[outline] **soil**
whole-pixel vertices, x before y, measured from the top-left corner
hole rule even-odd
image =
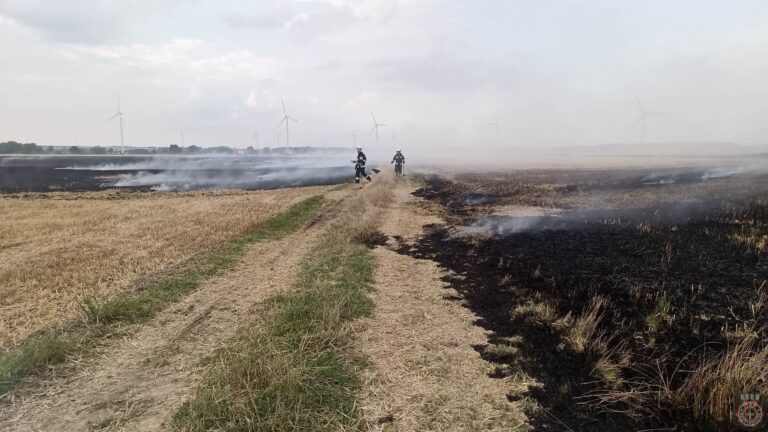
[[[388,239],[387,243],[374,249],[377,266],[373,296],[376,307],[374,317],[364,320],[358,333],[360,348],[370,362],[370,367],[364,371],[366,383],[361,399],[361,405],[370,431],[509,431],[526,429],[525,418],[520,409],[505,400],[509,385],[489,377],[489,366],[472,347],[486,343],[488,335],[473,323],[479,318],[459,303],[460,295],[440,279],[448,275],[433,261],[412,258],[395,252],[417,240],[425,224],[442,222],[432,212],[423,209],[421,200],[408,195],[413,189],[406,179],[398,179],[395,203],[385,215],[380,234]]]
[[[122,431],[155,431],[168,429],[173,412],[194,390],[205,369],[203,360],[224,344],[246,322],[258,322],[261,305],[272,295],[290,287],[303,257],[319,239],[320,234],[348,192],[336,191],[325,195],[335,204],[308,227],[279,241],[256,244],[248,248],[239,266],[205,282],[194,292],[161,313],[148,324],[138,327],[134,333],[105,347],[96,358],[79,363],[72,374],[29,386],[32,390],[9,396],[13,398],[11,403],[0,407],[0,431],[51,431],[56,430],[79,431],[95,430]]]

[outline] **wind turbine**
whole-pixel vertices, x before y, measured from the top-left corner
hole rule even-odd
[[[255,146],[258,147],[259,140],[259,136],[258,131],[256,131],[251,139],[255,141]]]
[[[493,126],[495,129],[495,142],[497,146],[499,142],[499,130],[500,112],[499,112],[496,117],[496,121],[488,124],[488,126]]]
[[[181,144],[182,147],[186,146],[185,145],[184,133],[183,130],[180,130]]]
[[[369,135],[375,131],[376,133],[376,143],[378,146],[379,142],[379,127],[388,127],[384,124],[380,124],[376,121],[375,117],[371,111],[372,118],[374,123],[373,127],[369,133]]]
[[[281,98],[282,105],[284,114],[284,116],[281,120],[281,122],[277,125],[275,129],[277,129],[284,123],[285,123],[286,129],[286,143],[287,147],[290,147],[289,132],[289,122],[292,121],[297,122],[299,121],[287,115],[287,112],[285,107],[284,100]]]
[[[648,115],[658,115],[662,112],[650,112],[646,111],[640,102],[638,97],[636,95],[635,98],[641,113],[639,118],[635,123],[642,122],[641,142],[645,144],[646,138],[646,119]]]
[[[123,118],[123,114],[120,108],[120,97],[118,97],[117,106],[117,112],[111,117],[107,120],[108,122],[116,118],[119,118],[120,127],[121,149],[121,154],[125,154],[124,143],[124,139]]]

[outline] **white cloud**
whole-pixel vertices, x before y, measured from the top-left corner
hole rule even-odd
[[[84,46],[74,45],[69,48],[73,51],[86,54],[99,59],[112,61],[123,67],[132,68],[166,74],[172,77],[211,80],[266,80],[276,78],[282,63],[274,58],[257,56],[249,50],[233,50],[211,55],[204,52],[211,47],[200,40],[179,39],[163,44],[152,45],[142,44],[120,45],[88,45]]]
[[[277,108],[279,99],[272,89],[264,89],[262,90],[251,90],[248,95],[245,105],[251,108],[265,110]]]
[[[58,42],[83,43],[101,43],[118,40],[128,36],[132,27],[178,6],[193,3],[198,0],[156,0],[150,1],[96,0],[72,0],[60,1],[38,0],[0,0],[0,14],[17,22],[40,31],[49,38]]]
[[[366,90],[358,93],[351,98],[344,102],[342,109],[345,111],[355,111],[363,109],[366,109],[381,99],[381,95],[375,91]]]

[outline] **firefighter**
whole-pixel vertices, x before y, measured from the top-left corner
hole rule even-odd
[[[356,160],[351,161],[355,163],[356,175],[355,182],[359,184],[361,176],[366,178],[370,183],[371,177],[366,173],[365,166],[367,161],[367,157],[363,152],[361,147],[357,147],[357,156]]]
[[[395,172],[398,176],[402,175],[402,169],[403,165],[405,162],[405,158],[400,149],[398,149],[395,154],[391,163],[395,163]]]

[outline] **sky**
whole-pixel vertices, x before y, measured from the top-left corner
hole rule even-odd
[[[378,146],[426,149],[504,147],[525,149],[641,142],[640,101],[647,113],[647,142],[729,142],[755,146],[768,145],[768,2],[761,0],[588,0],[259,0],[0,0],[0,139],[51,145],[111,146],[119,144],[119,125],[105,120],[115,113],[120,96],[127,146],[165,146],[179,142],[182,129],[186,145],[249,147],[285,145],[285,129],[276,127],[282,116],[281,97],[294,121],[290,125],[291,146],[375,146],[371,111],[382,124]],[[499,117],[498,139],[492,124]]]

